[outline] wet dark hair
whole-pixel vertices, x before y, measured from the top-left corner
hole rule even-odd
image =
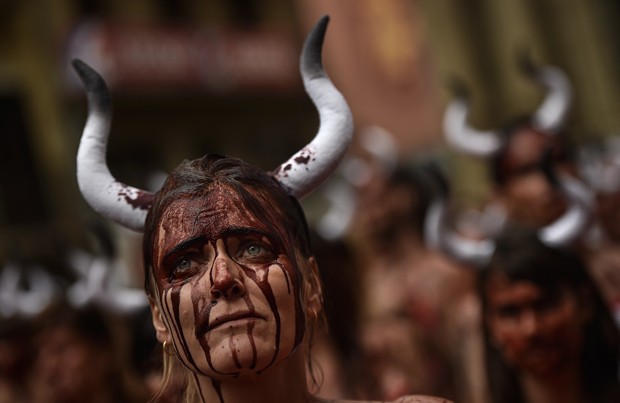
[[[482,302],[483,319],[489,311],[486,290],[489,279],[493,274],[502,273],[511,281],[526,281],[535,284],[546,292],[553,293],[562,289],[588,296],[592,309],[592,314],[584,329],[584,341],[581,360],[581,370],[585,396],[595,402],[620,402],[620,382],[618,376],[618,365],[620,357],[620,332],[616,326],[611,312],[598,288],[590,276],[580,255],[570,250],[549,247],[541,242],[535,230],[524,228],[509,228],[496,240],[496,249],[488,267],[480,273],[478,287]],[[515,370],[509,367],[503,359],[501,353],[491,342],[489,330],[485,324],[484,329],[487,376],[492,403],[520,403],[524,401]]]
[[[306,257],[311,256],[308,225],[302,209],[297,199],[287,193],[277,180],[261,169],[240,159],[214,154],[207,154],[201,158],[183,161],[168,177],[161,190],[157,192],[146,219],[143,242],[143,251],[145,275],[145,287],[147,294],[151,294],[150,271],[153,265],[153,249],[158,227],[164,212],[171,203],[181,198],[201,197],[209,193],[216,184],[226,187],[236,194],[252,215],[267,227],[275,229],[277,223],[286,223],[282,227],[286,232],[282,239],[290,239],[293,247]]]

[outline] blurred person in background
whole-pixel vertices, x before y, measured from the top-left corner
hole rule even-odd
[[[619,373],[620,333],[598,288],[591,278],[580,256],[573,251],[548,246],[541,241],[537,231],[512,227],[496,239],[496,248],[487,268],[479,272],[479,294],[481,298],[485,345],[485,356],[490,402],[497,403],[551,403],[590,402],[603,403],[620,401],[620,382]]]
[[[579,168],[581,177],[590,185],[596,195],[596,203],[593,226],[587,235],[583,246],[583,250],[590,270],[615,314],[617,321],[620,325],[620,181],[620,138],[613,135],[602,142],[582,146],[579,151]]]
[[[334,398],[363,398],[367,396],[366,389],[372,380],[364,369],[359,337],[360,331],[361,297],[360,264],[348,240],[341,238],[327,240],[311,229],[311,241],[312,249],[318,265],[321,280],[324,303],[325,321],[317,326],[316,339],[312,348],[312,363],[315,368],[316,379],[309,379],[309,388],[319,387],[318,396]]]
[[[458,375],[452,365],[462,323],[459,318],[473,289],[473,276],[439,253],[426,247],[423,235],[423,222],[429,205],[430,189],[419,166],[398,163],[388,175],[376,175],[374,182],[361,190],[355,219],[350,231],[356,253],[362,263],[362,300],[361,343],[372,379],[367,384],[371,398],[389,399],[404,393],[441,394],[450,398],[455,392]]]
[[[49,305],[56,298],[56,289],[54,279],[40,266],[29,259],[17,258],[11,258],[0,269],[0,402],[30,402],[31,398],[29,386],[32,375],[32,364],[35,358],[36,348],[36,327],[33,322]]]
[[[468,123],[469,111],[468,93],[460,82],[451,83],[457,97],[448,105],[444,117],[444,131],[448,144],[458,151],[486,159],[488,164],[491,182],[489,202],[503,210],[507,220],[526,225],[543,226],[553,221],[562,214],[566,206],[558,190],[551,185],[541,170],[541,162],[545,153],[550,153],[550,161],[558,171],[575,173],[575,168],[572,143],[563,130],[572,101],[572,89],[568,78],[560,69],[550,66],[535,66],[529,56],[523,53],[517,58],[521,70],[544,88],[546,92],[543,101],[532,114],[516,117],[496,129],[482,130],[473,127]]]
[[[546,152],[551,153],[551,163],[560,171],[575,173],[571,154],[561,133],[551,136],[538,130],[527,123],[527,119],[521,119],[508,126],[506,144],[491,160],[491,173],[494,185],[491,196],[491,203],[497,203],[505,209],[507,220],[525,225],[542,226],[548,224],[560,216],[567,207],[560,191],[546,177],[542,169],[542,161]]]
[[[0,403],[22,403],[30,402],[28,387],[34,354],[33,331],[30,318],[13,317],[0,319]]]
[[[31,368],[32,378],[29,386],[31,393],[30,401],[34,403],[66,403],[81,402],[104,403],[139,403],[148,401],[147,390],[137,373],[131,359],[129,335],[125,331],[126,325],[94,305],[75,308],[67,303],[60,303],[49,308],[37,322],[36,345],[36,357]]]
[[[449,207],[450,186],[439,168],[429,170],[436,184],[436,194],[427,217],[426,238],[428,245],[461,263],[471,271],[479,273],[478,297],[479,301],[475,315],[471,315],[473,322],[480,330],[466,334],[463,344],[470,347],[461,351],[458,364],[462,367],[465,382],[457,400],[465,402],[483,402],[488,401],[487,387],[494,388],[504,380],[493,378],[499,373],[498,369],[485,364],[491,355],[489,348],[499,344],[489,343],[489,315],[487,295],[482,292],[493,292],[495,284],[485,281],[494,273],[512,263],[523,271],[533,270],[546,279],[561,272],[563,261],[554,262],[558,257],[552,254],[553,258],[539,256],[543,247],[553,250],[560,256],[564,248],[573,248],[575,258],[579,259],[579,244],[589,225],[592,205],[592,194],[588,187],[571,176],[566,174],[555,177],[553,170],[547,167],[546,172],[547,180],[557,180],[557,187],[569,208],[560,217],[543,227],[525,227],[532,230],[518,230],[524,225],[517,225],[512,222],[504,226],[500,232],[491,237],[476,238],[450,228],[449,222],[454,214]],[[533,336],[533,345],[538,338],[555,338],[555,334],[549,336],[542,332]],[[555,268],[546,275],[547,266],[554,264]],[[524,345],[530,342],[525,336],[520,343]],[[494,397],[493,402],[510,401]],[[516,246],[509,248],[510,242],[516,243],[521,249]],[[536,238],[528,243],[522,239]],[[532,247],[539,244],[543,246],[537,249]],[[538,402],[538,400],[524,400],[528,402]],[[579,269],[585,268],[579,262]],[[504,385],[498,388],[504,392]],[[564,258],[569,260],[573,255]],[[516,277],[515,281],[524,278]],[[506,393],[517,393],[513,390]]]

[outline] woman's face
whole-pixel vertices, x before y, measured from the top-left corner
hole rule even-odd
[[[571,364],[575,364],[579,358],[583,338],[584,304],[580,304],[576,295],[565,288],[561,288],[556,292],[547,292],[531,282],[521,281],[512,282],[503,274],[493,274],[487,283],[485,291],[488,303],[487,315],[486,319],[492,341],[499,350],[509,365],[521,371],[542,375]]]
[[[162,315],[180,360],[192,371],[216,378],[263,371],[287,358],[297,347],[303,337],[305,319],[300,307],[299,272],[291,251],[286,250],[277,230],[262,225],[245,210],[240,200],[224,189],[218,188],[205,197],[182,199],[173,202],[166,210],[160,223],[154,247],[153,270]]]
[[[58,325],[43,332],[40,338],[38,349],[38,357],[33,367],[33,375],[37,391],[53,401],[67,401],[90,400],[89,396],[95,391],[100,391],[111,367],[110,354],[96,344],[86,339],[69,326]]]
[[[514,219],[527,224],[536,225],[542,225],[550,222],[561,214],[565,206],[564,202],[560,194],[550,183],[540,168],[540,162],[545,151],[551,144],[550,140],[544,135],[535,131],[524,128],[517,131],[511,136],[503,166],[506,177],[505,183],[500,190],[510,213]]]

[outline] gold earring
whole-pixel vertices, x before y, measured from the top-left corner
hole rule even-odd
[[[165,354],[171,356],[175,355],[174,347],[171,344],[167,344],[167,341],[164,341],[163,344],[163,350]],[[169,347],[171,348],[166,348]]]

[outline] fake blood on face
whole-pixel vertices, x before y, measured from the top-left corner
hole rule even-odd
[[[157,246],[154,251],[156,266],[155,274],[162,297],[163,312],[172,328],[175,342],[183,363],[194,372],[210,376],[239,376],[245,369],[259,373],[273,365],[277,360],[287,356],[294,351],[302,339],[305,320],[300,308],[299,295],[299,273],[293,259],[288,258],[294,253],[283,248],[279,233],[269,229],[244,209],[241,203],[231,202],[229,193],[221,189],[202,199],[188,199],[173,202],[164,214],[161,221]],[[214,285],[213,265],[220,252],[215,243],[233,229],[244,228],[249,232],[269,233],[277,245],[273,261],[261,264],[240,264],[231,259],[231,269],[238,281],[242,281],[247,292],[236,301],[213,299],[209,291]],[[213,261],[206,264],[203,271],[199,270],[190,278],[179,281],[169,281],[169,267],[163,264],[166,256],[187,240],[200,238],[215,251]],[[241,326],[224,325],[217,329],[210,329],[202,336],[199,331],[204,321],[212,321],[212,312],[232,303],[236,309],[241,309],[250,316],[266,317],[266,324],[259,320],[245,320],[244,336],[232,331],[226,342],[227,355],[232,365],[223,365],[221,353],[213,350],[216,340],[230,328]],[[272,337],[269,358],[265,360],[264,327],[267,323],[271,328]],[[238,355],[245,348],[249,348],[251,360],[242,360]],[[217,341],[217,348],[222,350],[222,344]],[[190,314],[193,318],[192,323],[188,323]],[[244,347],[238,343],[245,343],[250,347]],[[191,341],[192,336],[199,340]],[[259,344],[257,337],[262,338]],[[197,352],[197,344],[201,346]],[[283,303],[288,306],[278,306]]]

